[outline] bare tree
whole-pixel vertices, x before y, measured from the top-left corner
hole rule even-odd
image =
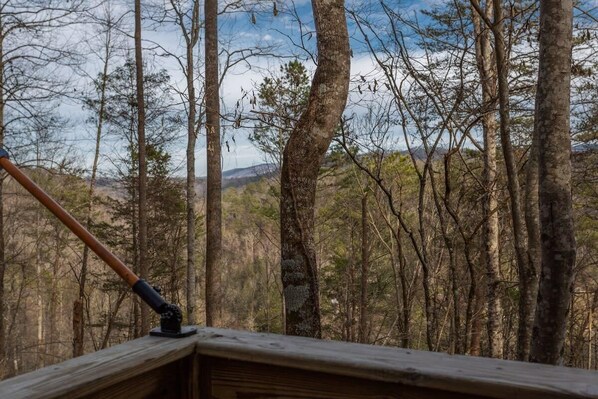
[[[118,26],[120,19],[114,15],[110,7],[110,3],[106,3],[103,16],[94,17],[94,23],[98,24],[98,32],[102,37],[101,50],[96,54],[102,63],[102,70],[93,83],[98,99],[86,99],[86,105],[93,110],[98,109],[95,118],[95,145],[89,184],[85,226],[89,230],[92,222],[91,218],[94,207],[94,199],[96,182],[105,115],[109,66],[115,51],[115,30]],[[84,246],[79,277],[79,298],[74,302],[73,313],[73,357],[80,356],[84,354],[84,343],[85,321],[84,306],[86,299],[86,288],[89,260],[89,248]]]
[[[60,124],[54,116],[55,105],[54,101],[57,97],[65,94],[65,88],[70,86],[57,73],[61,66],[69,66],[74,64],[76,57],[72,50],[59,35],[63,27],[76,23],[75,13],[81,9],[82,0],[66,3],[49,0],[35,2],[5,1],[0,6],[0,146],[12,147],[13,155],[25,152],[30,146],[24,136],[41,126],[51,129],[53,125]],[[0,360],[0,367],[5,359],[5,331],[4,280],[7,264],[4,228],[5,215],[3,190],[4,184],[4,172],[0,182]],[[0,375],[5,370],[1,368]]]
[[[499,109],[500,119],[500,136],[507,174],[508,186],[511,209],[516,259],[520,278],[519,324],[518,333],[518,347],[520,352],[519,359],[524,358],[531,334],[531,322],[533,318],[533,312],[526,297],[528,292],[523,283],[526,281],[524,277],[528,270],[529,264],[526,251],[527,239],[525,231],[524,219],[521,210],[521,193],[517,171],[517,167],[511,140],[510,109],[508,77],[508,71],[507,44],[505,40],[502,4],[502,0],[493,0],[493,7],[495,52],[498,80]]]
[[[140,0],[135,0],[135,28],[134,32],[135,48],[136,82],[136,88],[137,92],[136,99],[137,112],[138,158],[139,175],[138,177],[139,207],[138,211],[139,221],[138,241],[139,249],[139,270],[140,278],[147,280],[148,276],[147,237],[147,172],[146,151],[145,128],[145,110],[144,87],[142,46],[141,37],[141,4]],[[143,302],[141,302],[141,322],[140,335],[146,335],[149,331],[149,307]]]
[[[211,326],[219,324],[221,308],[220,303],[219,275],[222,271],[222,198],[221,194],[222,182],[221,148],[220,131],[220,114],[218,44],[218,0],[206,0],[205,5],[205,82],[206,104],[207,170],[206,217],[206,280],[205,284],[206,296],[206,325]]]
[[[496,81],[496,65],[494,60],[489,28],[483,25],[478,14],[474,11],[472,16],[476,38],[476,55],[478,71],[480,76],[482,93],[482,123],[484,139],[484,171],[483,176],[485,193],[483,206],[484,216],[484,258],[486,266],[487,280],[487,291],[488,329],[490,356],[502,358],[503,342],[500,332],[500,323],[502,312],[498,290],[500,277],[499,238],[499,222],[497,192],[497,166],[496,149],[497,123],[495,113],[495,103],[497,94]],[[487,18],[491,18],[493,0],[487,0],[484,11]]]
[[[196,140],[207,116],[207,108],[214,110],[209,117],[211,123],[209,128],[206,120],[208,156],[208,190],[207,223],[211,227],[207,228],[206,242],[210,256],[206,258],[206,298],[211,298],[206,306],[206,312],[211,314],[210,319],[221,318],[219,273],[222,268],[222,234],[216,232],[222,230],[221,216],[221,165],[218,170],[213,169],[221,163],[221,138],[220,133],[221,119],[232,123],[233,127],[240,127],[240,115],[220,114],[219,88],[229,72],[239,73],[244,69],[256,68],[251,62],[251,58],[271,56],[275,47],[269,44],[244,45],[240,47],[234,36],[223,35],[225,40],[222,40],[217,21],[212,26],[206,21],[206,50],[209,46],[213,52],[211,56],[214,60],[210,66],[205,64],[206,71],[212,74],[211,78],[204,79],[199,70],[201,61],[195,54],[196,47],[200,40],[201,30],[200,7],[201,3],[197,1],[183,2],[173,0],[163,4],[155,4],[150,7],[152,20],[167,26],[175,25],[181,34],[183,53],[158,41],[145,40],[159,50],[161,55],[173,58],[186,80],[185,89],[173,87],[181,99],[181,103],[185,110],[187,119],[187,233],[187,316],[189,324],[197,321],[196,307],[197,297],[195,292],[197,283],[195,256],[197,248],[196,240],[195,179],[195,154]],[[247,2],[228,2],[221,10],[214,9],[212,18],[218,18],[229,13],[243,12],[246,7],[252,10],[255,6]],[[210,95],[203,95],[208,89],[212,91]],[[206,52],[204,62],[209,57]]]
[[[421,265],[426,319],[426,341],[430,351],[438,348],[443,329],[438,326],[441,305],[438,301],[438,274],[444,263],[442,257],[436,258],[431,238],[436,232],[430,224],[431,216],[438,218],[441,236],[448,256],[448,271],[450,275],[453,315],[450,338],[457,353],[476,353],[479,347],[480,313],[475,307],[481,302],[475,258],[471,244],[478,228],[462,215],[454,202],[452,182],[455,168],[450,165],[463,161],[464,175],[477,181],[461,151],[467,140],[477,146],[470,133],[471,128],[478,123],[479,117],[472,113],[466,100],[472,91],[473,83],[466,72],[470,62],[468,55],[473,44],[466,32],[464,14],[458,7],[443,14],[436,11],[430,13],[443,27],[431,31],[406,17],[383,2],[384,22],[390,23],[392,35],[383,35],[377,30],[376,22],[367,20],[355,11],[351,13],[383,76],[368,80],[362,76],[357,89],[363,84],[370,93],[380,92],[377,99],[389,94],[396,114],[389,113],[383,118],[389,123],[398,119],[418,183],[417,223],[412,226],[401,209],[393,204],[399,197],[380,173],[386,149],[383,140],[377,139],[370,150],[381,165],[370,169],[361,161],[356,164],[367,172],[386,195],[392,212],[406,233]],[[407,26],[418,43],[422,43],[422,56],[409,51],[401,25]],[[459,240],[463,241],[463,257],[465,261],[467,276],[463,276],[459,266]],[[444,137],[448,138],[448,151],[444,156],[444,168],[438,162]],[[461,299],[467,287],[467,301],[464,324],[461,317]],[[445,47],[438,43],[443,34],[451,36],[451,44]],[[440,45],[445,55],[440,61],[434,49]],[[444,179],[438,180],[436,175],[444,170]],[[453,35],[458,35],[459,41],[454,40]],[[377,88],[380,79],[384,83]],[[457,162],[451,160],[459,157]]]
[[[314,206],[318,171],[338,125],[346,103],[350,74],[350,51],[344,4],[343,0],[311,0],[315,22],[318,52],[318,65],[313,79],[307,108],[294,129],[284,150],[281,177],[281,271],[284,290],[286,329],[286,334],[316,337],[321,336],[318,282],[316,256],[314,245]]]
[[[186,191],[187,225],[187,278],[186,282],[187,322],[194,325],[197,321],[196,308],[197,299],[196,290],[196,267],[195,263],[196,245],[195,239],[196,229],[195,221],[196,217],[195,204],[196,195],[195,186],[195,153],[196,141],[200,126],[200,120],[197,114],[198,100],[195,87],[196,82],[194,58],[195,48],[199,40],[201,21],[199,15],[200,5],[199,0],[193,0],[186,9],[179,1],[170,0],[171,10],[174,15],[173,21],[179,28],[184,41],[185,52],[184,63],[179,59],[186,81],[186,97],[185,106],[187,113],[187,148],[186,152],[187,166]]]
[[[540,52],[536,104],[535,128],[538,139],[539,169],[539,195],[542,262],[538,301],[534,325],[531,355],[531,361],[553,364],[557,364],[562,361],[568,314],[570,310],[576,252],[576,245],[572,209],[571,185],[570,100],[573,4],[572,0],[541,0],[540,5]]]
[[[519,275],[519,319],[517,341],[518,358],[523,361],[528,357],[532,328],[535,302],[534,297],[534,290],[528,285],[533,284],[533,277],[535,273],[529,259],[526,227],[522,210],[521,191],[518,175],[518,170],[511,138],[511,118],[508,75],[509,71],[509,62],[503,12],[503,5],[501,0],[494,0],[492,5],[493,11],[493,19],[491,20],[480,6],[478,0],[471,0],[471,4],[485,23],[492,31],[494,38],[494,45],[498,84],[498,93],[500,124],[500,138],[505,164],[510,202],[515,254]]]

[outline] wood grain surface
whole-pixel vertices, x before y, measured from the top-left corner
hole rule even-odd
[[[13,398],[17,399],[74,398],[93,397],[92,395],[117,385],[122,382],[133,380],[138,377],[142,379],[144,375],[156,376],[150,372],[162,367],[171,365],[182,359],[191,355],[195,349],[195,339],[191,338],[175,339],[152,337],[148,336],[87,355],[80,357],[6,380],[0,383],[0,398],[4,399]],[[144,391],[140,384],[133,383],[128,393],[118,396],[104,396],[104,398],[118,397],[133,398],[129,394],[136,391]]]
[[[200,328],[197,335],[181,339],[146,337],[0,382],[0,398],[122,398],[126,399],[149,398],[253,399],[358,398],[372,399],[395,398],[417,399],[422,398],[500,398],[507,399],[598,398],[598,373],[584,370],[474,357],[458,356],[397,348],[366,345],[211,328]]]
[[[322,340],[210,328],[200,328],[197,338],[197,351],[200,355],[217,357],[359,378],[464,394],[481,395],[490,398],[519,399],[569,398],[598,398],[598,372],[585,370],[487,358],[452,355],[432,352]]]

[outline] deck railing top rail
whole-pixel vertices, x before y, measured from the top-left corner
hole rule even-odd
[[[444,397],[532,398],[598,398],[598,372],[511,361],[453,355],[397,348],[357,344],[211,328],[200,328],[198,335],[181,339],[146,337],[0,382],[0,398],[18,398],[101,397],[98,393],[125,389],[126,384],[135,380],[140,393],[142,383],[153,385],[179,383],[168,376],[171,365],[177,364],[179,375],[182,369],[189,372],[188,379],[194,381],[184,390],[202,398],[202,384],[211,384],[205,377],[214,369],[208,360],[223,364],[230,362],[274,367],[280,370],[297,370],[315,375],[345,377],[406,388],[412,391],[445,392]],[[429,397],[423,394],[415,397]]]

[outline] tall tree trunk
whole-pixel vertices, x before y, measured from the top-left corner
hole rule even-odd
[[[319,337],[321,333],[316,256],[314,245],[314,208],[318,171],[338,125],[346,103],[350,74],[350,54],[348,34],[343,0],[312,0],[312,4],[317,38],[318,56],[318,64],[313,80],[307,107],[290,136],[284,151],[281,175],[281,275],[283,284],[285,305],[286,334]]]
[[[402,300],[403,306],[401,314],[403,323],[403,334],[401,340],[401,347],[409,348],[411,344],[411,325],[412,321],[411,314],[413,296],[411,293],[411,288],[408,281],[407,270],[408,269],[407,260],[402,246],[400,233],[401,229],[397,227],[397,249],[399,264]]]
[[[138,149],[139,175],[138,179],[139,207],[139,267],[140,279],[148,280],[147,237],[147,174],[146,151],[145,124],[145,110],[143,65],[141,35],[141,7],[140,0],[135,0],[135,35],[134,33],[135,47],[136,77],[138,128]],[[149,307],[145,302],[141,302],[141,335],[148,335],[150,320]]]
[[[180,21],[180,26],[183,31],[186,42],[186,75],[187,81],[188,107],[187,134],[188,138],[187,145],[187,169],[186,192],[187,224],[187,288],[186,292],[187,312],[187,322],[194,325],[197,321],[196,312],[196,303],[197,299],[196,292],[195,241],[195,200],[196,196],[195,187],[195,150],[197,134],[196,108],[197,104],[194,82],[194,48],[198,41],[199,37],[199,1],[193,1],[193,7],[191,19],[191,29],[187,32],[183,20]]]
[[[528,239],[528,257],[529,267],[524,275],[520,277],[524,288],[526,304],[524,305],[529,308],[531,313],[535,313],[538,290],[538,278],[541,265],[540,219],[538,191],[539,189],[538,168],[538,136],[536,128],[534,128],[533,137],[527,164],[526,173],[525,202],[525,216]],[[527,340],[524,345],[518,348],[517,358],[520,360],[528,360],[531,347],[531,340]]]
[[[551,364],[559,364],[562,360],[567,320],[571,302],[571,293],[573,286],[573,275],[576,256],[576,246],[573,221],[571,189],[570,94],[572,38],[572,0],[540,0],[540,52],[536,104],[535,128],[538,136],[539,164],[539,195],[542,263],[537,307],[533,333],[532,347],[530,356],[532,361]]]
[[[58,327],[60,318],[59,313],[62,309],[61,297],[60,293],[62,290],[60,275],[60,270],[62,262],[62,258],[65,248],[65,239],[61,236],[59,227],[56,232],[56,246],[52,264],[52,281],[50,290],[49,321],[48,335],[47,339],[49,352],[50,356],[54,357],[60,354],[60,345],[58,344],[59,336],[59,329]],[[50,362],[55,363],[57,359],[53,358]]]
[[[5,324],[6,315],[4,282],[6,267],[5,245],[4,224],[4,201],[3,190],[6,173],[0,170],[0,379],[4,378],[8,370],[8,366],[6,363],[6,347]],[[4,35],[0,35],[0,148],[3,148],[5,140],[5,101],[4,78],[4,52],[3,43]],[[2,20],[0,15],[0,33],[4,31]]]
[[[496,189],[497,165],[496,148],[497,126],[495,113],[496,85],[496,70],[492,52],[489,29],[483,27],[478,13],[473,10],[472,14],[476,39],[476,52],[477,66],[481,81],[483,114],[482,121],[484,140],[484,167],[483,178],[485,189],[485,195],[483,203],[484,231],[484,256],[487,280],[487,300],[489,351],[491,357],[502,357],[503,345],[502,333],[500,333],[502,313],[502,307],[498,293],[500,276],[498,203]],[[484,10],[487,18],[491,18],[492,10],[492,0],[487,0]]]
[[[37,342],[36,340],[37,350],[37,367],[44,367],[46,359],[46,343],[44,339],[45,327],[44,321],[47,310],[44,306],[45,303],[43,295],[46,290],[43,277],[45,273],[42,262],[43,257],[42,250],[42,233],[41,206],[37,204],[34,211],[34,222],[33,222],[35,234],[35,254],[34,263],[36,274],[36,305],[35,310],[37,313],[36,322]],[[41,171],[41,159],[39,139],[38,137],[36,144],[35,170]]]
[[[482,288],[482,287],[477,286],[473,294],[473,298],[468,299],[472,301],[472,310],[475,316],[472,322],[469,355],[474,356],[480,356],[482,352],[482,348],[481,341],[482,343],[483,320],[480,315],[483,314],[484,307],[486,306],[486,302]]]
[[[460,297],[459,292],[462,281],[459,281],[457,270],[457,264],[453,242],[450,236],[447,223],[435,179],[435,172],[430,166],[430,184],[432,191],[432,195],[437,213],[440,228],[445,246],[448,253],[449,263],[448,261],[449,273],[452,287],[451,298],[453,302],[453,317],[452,322],[455,333],[455,339],[454,352],[458,354],[462,354],[466,353],[467,339],[462,338],[470,336],[470,324],[473,307],[469,301],[467,306],[465,328],[465,333],[460,332],[461,324],[459,300]],[[447,157],[445,157],[445,192],[444,203],[446,210],[450,209],[450,185],[448,163]],[[427,153],[429,154],[428,149],[425,143]]]
[[[359,332],[359,342],[364,343],[368,343],[368,332],[367,328],[368,310],[368,285],[369,263],[369,242],[368,237],[369,233],[367,215],[367,199],[368,193],[367,191],[362,195],[361,208],[361,225],[362,229],[361,236],[362,241],[361,246],[362,257],[361,261],[361,282],[360,309]]]
[[[529,265],[527,253],[527,236],[525,230],[524,219],[521,209],[521,197],[517,166],[511,142],[510,123],[510,106],[508,80],[508,67],[509,61],[507,56],[501,0],[493,0],[494,19],[493,32],[495,40],[495,52],[497,68],[500,122],[500,135],[507,174],[508,186],[510,201],[516,260],[520,279],[519,284],[519,320],[517,344],[518,353],[522,354],[524,348],[528,345],[530,340],[533,320],[533,310],[528,299],[529,293],[525,291],[524,276],[528,273]]]
[[[138,195],[137,191],[138,187],[133,178],[129,201],[131,220],[132,249],[133,265],[133,272],[138,274],[140,269],[139,262],[139,249],[138,240],[139,236],[138,221]],[[131,295],[133,310],[133,337],[136,338],[141,336],[140,310],[140,303],[142,302],[137,295]],[[132,145],[130,155],[133,160],[136,153]],[[133,137],[131,137],[131,143],[135,143]],[[131,136],[133,136],[133,132],[131,129]]]
[[[93,197],[95,193],[95,188],[99,158],[102,132],[106,101],[106,92],[108,68],[110,59],[111,44],[110,31],[110,21],[107,30],[107,35],[104,50],[104,61],[100,85],[100,98],[98,114],[98,120],[96,128],[95,148],[88,191],[87,213],[85,226],[89,231],[92,220],[91,220],[94,202]],[[75,302],[73,308],[73,357],[81,356],[84,352],[84,327],[85,323],[84,310],[85,293],[89,255],[89,247],[85,246],[83,251],[81,271],[79,279],[79,297]]]
[[[355,281],[355,258],[354,254],[356,253],[355,242],[355,225],[351,223],[350,232],[350,240],[348,262],[345,272],[344,308],[344,326],[343,341],[355,342],[355,327],[354,329],[355,321],[355,295],[354,291]]]
[[[207,181],[206,214],[206,280],[205,284],[206,294],[206,326],[220,325],[220,315],[221,311],[219,281],[218,274],[222,272],[222,224],[221,220],[222,208],[221,188],[222,184],[221,150],[220,133],[220,110],[218,56],[218,0],[206,0],[205,5],[205,75],[207,150]]]
[[[5,378],[10,366],[4,362],[6,362],[6,350],[5,319],[7,308],[4,303],[5,299],[4,280],[5,278],[6,264],[4,230],[4,206],[3,195],[4,179],[5,173],[1,171],[2,175],[0,178],[0,379]],[[3,111],[3,103],[0,107],[0,134],[0,149],[3,145],[4,137],[4,126],[2,117]]]
[[[453,317],[452,322],[454,330],[454,350],[457,354],[470,353],[471,344],[467,338],[471,336],[471,343],[478,346],[475,341],[479,341],[479,332],[472,329],[479,324],[474,323],[475,318],[474,308],[477,289],[477,283],[474,266],[469,253],[468,241],[457,213],[451,205],[452,188],[451,183],[451,161],[454,150],[444,155],[444,198],[439,193],[436,182],[435,173],[432,163],[429,167],[429,176],[432,195],[437,212],[438,220],[449,259],[449,273],[451,281],[453,308]],[[457,230],[463,239],[465,249],[463,252],[468,266],[469,282],[464,328],[464,332],[460,332],[461,326],[459,307],[460,297],[459,292],[463,282],[459,278],[456,254],[453,239],[450,234],[448,222],[445,217],[445,210],[453,221]],[[427,145],[423,143],[428,155]]]

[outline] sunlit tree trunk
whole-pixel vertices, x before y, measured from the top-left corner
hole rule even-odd
[[[530,357],[532,361],[551,364],[559,364],[562,360],[567,320],[571,303],[571,295],[576,254],[576,246],[573,221],[571,187],[570,96],[573,4],[571,0],[540,0],[540,52],[536,104],[535,127],[538,137],[539,193],[542,263],[537,307],[533,333],[532,347]]]
[[[493,7],[494,22],[493,29],[498,81],[498,88],[500,123],[500,135],[507,176],[508,188],[510,200],[512,225],[513,230],[516,261],[519,273],[519,318],[517,343],[518,359],[523,360],[527,357],[533,321],[533,310],[534,300],[525,284],[525,277],[529,272],[529,266],[527,248],[527,235],[525,229],[524,218],[521,208],[521,191],[518,176],[517,166],[511,140],[510,106],[508,74],[509,66],[504,30],[502,0],[493,0]]]
[[[481,80],[483,113],[482,121],[484,140],[484,167],[483,178],[485,193],[483,204],[484,228],[484,256],[487,280],[487,301],[489,348],[491,357],[502,357],[503,345],[503,340],[500,332],[501,324],[502,309],[498,292],[500,275],[499,240],[499,225],[497,193],[496,189],[497,167],[496,147],[497,127],[495,112],[495,102],[497,93],[496,84],[496,70],[490,38],[491,33],[488,28],[482,25],[480,17],[475,10],[472,14],[476,39],[476,55],[478,71]],[[492,0],[487,0],[485,6],[486,17],[490,18],[492,13]]]
[[[195,1],[193,6],[192,25],[191,29],[186,40],[187,60],[187,87],[189,108],[187,132],[188,136],[187,153],[187,224],[187,322],[194,325],[197,321],[196,314],[196,305],[197,299],[195,287],[196,287],[195,245],[195,220],[196,216],[195,209],[195,148],[197,135],[196,124],[196,104],[197,102],[194,83],[194,49],[199,37],[199,2]]]
[[[139,212],[139,267],[140,279],[148,280],[147,236],[147,175],[146,152],[145,121],[145,107],[143,75],[143,65],[141,35],[141,7],[140,0],[135,0],[135,33],[134,33],[135,45],[136,81],[137,96],[138,134],[138,158],[139,174],[138,178],[139,206],[138,212]],[[148,305],[141,301],[141,335],[146,335],[149,331],[150,317]]]
[[[320,337],[321,333],[317,268],[314,244],[314,206],[318,171],[338,125],[347,100],[350,71],[350,50],[344,6],[344,0],[312,0],[318,48],[318,64],[313,80],[307,108],[292,133],[284,150],[281,177],[281,269],[285,303],[286,333],[292,335]]]
[[[222,199],[221,195],[222,179],[220,128],[220,112],[218,50],[218,0],[205,0],[205,72],[207,151],[207,184],[206,207],[206,280],[205,284],[206,294],[206,324],[210,326],[219,325],[221,312],[219,280],[218,276],[222,271]]]
[[[4,281],[6,268],[5,249],[4,220],[4,199],[3,192],[5,172],[0,171],[0,379],[4,378],[8,365],[5,364],[6,356],[5,323],[4,324],[6,310],[5,303]],[[0,148],[3,148],[5,139],[5,101],[4,78],[4,51],[3,40],[0,38]],[[0,13],[0,32],[3,32],[2,16]]]
[[[196,216],[195,207],[196,193],[195,188],[195,150],[199,124],[197,118],[197,100],[195,86],[194,49],[198,42],[200,29],[199,9],[200,5],[198,0],[193,1],[190,16],[190,27],[185,20],[185,12],[177,1],[171,0],[171,4],[176,15],[176,20],[185,41],[186,57],[186,66],[184,72],[186,77],[187,93],[187,148],[186,152],[187,162],[186,197],[187,223],[187,277],[186,281],[187,323],[192,324],[197,323],[196,308],[197,299],[196,290],[196,267],[195,263],[196,245],[195,235],[196,231],[195,220]]]
[[[538,290],[539,275],[541,264],[541,246],[540,227],[539,196],[538,160],[539,156],[538,139],[536,128],[534,128],[532,143],[529,152],[526,170],[525,205],[525,217],[528,241],[528,257],[529,267],[524,275],[519,278],[523,280],[523,286],[525,287],[527,306],[532,314],[536,312],[536,306]],[[525,341],[525,345],[518,348],[518,360],[528,360],[531,341]]]

